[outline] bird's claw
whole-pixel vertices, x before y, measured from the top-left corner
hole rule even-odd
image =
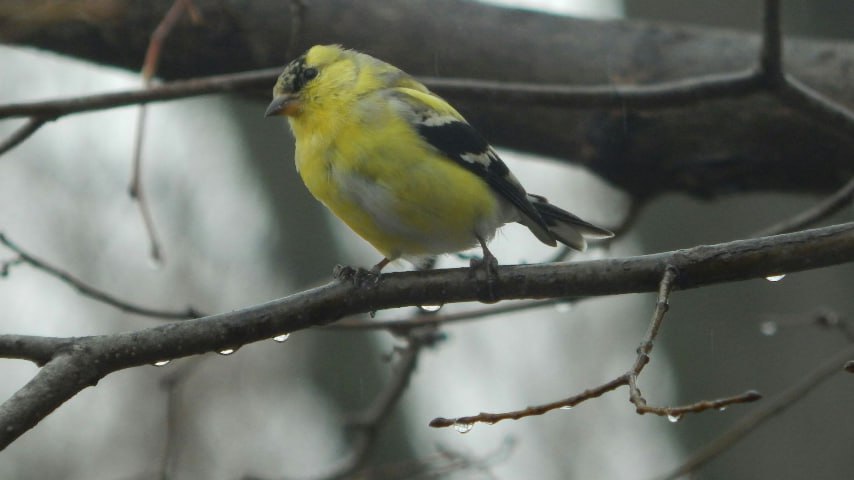
[[[495,291],[495,287],[498,280],[498,261],[493,255],[489,254],[480,259],[474,258],[470,260],[470,273],[472,277],[476,279],[479,277],[478,272],[484,272],[485,278],[485,291],[479,296],[479,300],[484,303],[494,303],[498,301]]]
[[[380,279],[379,269],[373,268],[369,270],[362,268],[354,268],[350,266],[338,264],[333,268],[333,278],[342,282],[348,282],[357,287],[370,286],[376,285]]]

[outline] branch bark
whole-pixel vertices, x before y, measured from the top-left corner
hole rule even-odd
[[[125,333],[68,339],[33,339],[39,348],[29,345],[27,337],[0,335],[0,358],[25,358],[40,362],[48,359],[44,346],[57,345],[49,360],[31,381],[0,406],[0,449],[4,448],[79,391],[115,371],[174,358],[236,348],[248,343],[334,321],[347,315],[410,305],[431,305],[496,298],[511,299],[592,296],[655,291],[665,269],[670,265],[680,272],[674,288],[685,289],[716,283],[750,279],[817,268],[854,261],[854,222],[789,234],[739,241],[643,256],[571,263],[499,267],[494,282],[472,281],[471,269],[459,269],[385,274],[376,286],[358,287],[346,282],[334,282],[281,299],[241,310]]]
[[[357,3],[328,0],[311,1],[295,23],[286,1],[196,0],[204,24],[180,23],[171,35],[169,51],[164,51],[159,71],[164,78],[180,78],[282,65],[288,50],[300,51],[315,43],[337,42],[372,53],[417,75],[576,85],[636,85],[678,80],[699,75],[736,73],[758,65],[759,37],[741,33],[634,22],[594,22],[497,7],[461,0],[419,2],[372,0]],[[498,99],[448,93],[464,114],[496,144],[580,163],[640,199],[671,191],[705,197],[743,191],[832,192],[840,187],[854,174],[854,139],[785,106],[769,94],[742,93],[729,98],[655,111],[630,108],[569,110],[561,106],[539,105],[521,108]],[[0,40],[49,50],[135,70],[142,60],[149,36],[172,0],[143,2],[94,0],[61,2],[16,0],[0,9]],[[854,108],[854,69],[854,44],[786,40],[786,72],[850,109]],[[291,27],[301,25],[297,45],[293,46]]]

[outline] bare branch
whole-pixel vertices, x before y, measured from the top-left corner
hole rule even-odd
[[[416,331],[411,331],[406,335],[407,346],[396,350],[398,359],[396,363],[393,376],[371,404],[362,411],[352,416],[348,424],[353,436],[351,451],[348,456],[340,461],[319,478],[326,479],[336,479],[346,477],[362,467],[378,437],[378,429],[384,424],[405,391],[414,372],[421,349],[425,346],[433,344],[436,340],[436,332],[434,327],[430,326]]]
[[[850,204],[854,198],[854,176],[842,188],[813,207],[798,214],[788,219],[771,226],[752,235],[753,236],[769,236],[782,233],[792,232],[806,228],[834,214]]]
[[[150,256],[154,262],[159,263],[163,262],[162,248],[158,239],[153,218],[141,180],[142,162],[142,152],[147,114],[147,105],[143,104],[138,107],[137,126],[134,137],[132,164],[132,176],[129,188],[129,195],[137,204],[141,214],[148,237],[150,246]],[[186,10],[196,21],[201,20],[197,11],[193,16],[194,7],[191,0],[174,0],[172,5],[152,33],[143,63],[142,73],[144,88],[150,88],[153,77],[156,73],[163,44],[174,27]]]
[[[464,322],[489,318],[498,315],[523,311],[577,301],[579,299],[549,299],[494,306],[449,314],[440,314],[399,319],[378,321],[367,321],[359,319],[345,319],[323,327],[326,330],[377,330],[386,329],[394,332],[405,331],[415,328],[432,325],[447,325]]]
[[[185,319],[202,317],[203,314],[191,307],[181,311],[153,309],[141,306],[119,299],[108,293],[89,285],[71,274],[56,267],[28,253],[0,232],[0,243],[16,253],[20,261],[46,273],[66,283],[83,295],[116,308],[125,312],[151,317],[166,319]]]
[[[793,406],[809,393],[814,391],[817,386],[840,371],[844,362],[854,354],[854,346],[849,346],[828,359],[807,375],[784,391],[766,401],[752,413],[747,415],[740,420],[729,430],[691,455],[684,463],[664,476],[664,480],[674,480],[696,470],[713,459],[739,441],[754,431],[768,420]]]
[[[12,149],[28,138],[44,124],[49,120],[42,117],[30,117],[26,122],[26,123],[13,132],[9,137],[0,144],[0,155],[1,155]]]
[[[459,431],[464,433],[470,430],[475,423],[482,423],[493,424],[503,420],[511,419],[515,420],[531,416],[541,415],[557,409],[568,409],[586,401],[600,396],[627,384],[627,376],[624,375],[598,386],[588,389],[579,394],[558,401],[536,406],[532,406],[521,410],[499,413],[489,413],[483,412],[477,415],[452,418],[437,417],[430,421],[429,426],[437,428],[454,426]]]
[[[35,336],[21,335],[0,335],[0,358],[20,359],[32,361],[39,366],[43,366],[48,362],[61,350],[69,347],[74,343],[74,339]]]
[[[854,222],[795,233],[636,257],[546,265],[500,266],[488,287],[472,280],[468,268],[384,274],[377,285],[359,287],[347,282],[336,282],[264,304],[233,312],[177,322],[133,332],[74,339],[67,353],[54,356],[30,383],[0,406],[0,448],[6,446],[83,388],[118,370],[186,356],[225,349],[330,322],[348,315],[402,306],[444,304],[482,299],[493,293],[499,299],[571,297],[641,292],[655,290],[667,265],[675,266],[681,274],[676,286],[681,289],[729,281],[763,277],[782,272],[793,272],[854,261]],[[8,336],[0,335],[0,342],[8,342]],[[10,351],[7,357],[23,358]]]

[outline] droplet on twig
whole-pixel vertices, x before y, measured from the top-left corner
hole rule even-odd
[[[286,333],[273,337],[273,340],[278,343],[282,343],[288,340],[290,335],[290,333]]]
[[[454,429],[459,433],[463,434],[467,433],[471,431],[473,427],[473,423],[466,423],[457,421],[453,425]]]
[[[779,274],[777,275],[771,275],[766,277],[766,281],[767,280],[771,282],[778,282],[785,278],[786,274]]]
[[[682,417],[680,414],[669,414],[668,413],[667,418],[670,423],[676,423],[680,421]]]

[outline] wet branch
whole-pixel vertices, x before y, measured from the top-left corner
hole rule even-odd
[[[115,371],[165,360],[232,348],[314,326],[326,324],[348,315],[411,305],[431,305],[489,299],[560,298],[656,291],[668,265],[677,268],[680,275],[674,286],[680,289],[824,267],[854,261],[854,222],[784,235],[739,241],[643,256],[547,265],[499,266],[493,283],[472,282],[468,268],[383,274],[377,286],[363,287],[337,281],[264,304],[202,318],[181,321],[127,333],[53,340],[64,345],[56,348],[45,364],[44,354],[33,360],[45,365],[31,381],[0,406],[0,447],[5,447],[82,389]],[[0,335],[2,357],[32,359],[32,343],[18,336]]]
[[[757,392],[751,391],[731,397],[700,401],[693,404],[673,407],[661,407],[649,406],[637,385],[637,378],[649,360],[650,353],[668,307],[669,298],[678,276],[678,270],[675,266],[667,264],[664,268],[658,288],[658,296],[655,309],[647,332],[637,350],[637,358],[632,368],[627,372],[614,379],[570,397],[557,401],[513,411],[498,413],[489,413],[483,412],[476,415],[453,418],[438,417],[432,420],[429,425],[435,428],[454,426],[458,431],[466,432],[476,423],[493,424],[503,420],[515,420],[536,415],[541,415],[557,409],[569,409],[579,404],[597,397],[623,386],[629,386],[629,401],[634,404],[638,414],[650,413],[666,417],[676,422],[684,413],[697,413],[710,409],[721,409],[733,404],[753,402],[762,398]]]

